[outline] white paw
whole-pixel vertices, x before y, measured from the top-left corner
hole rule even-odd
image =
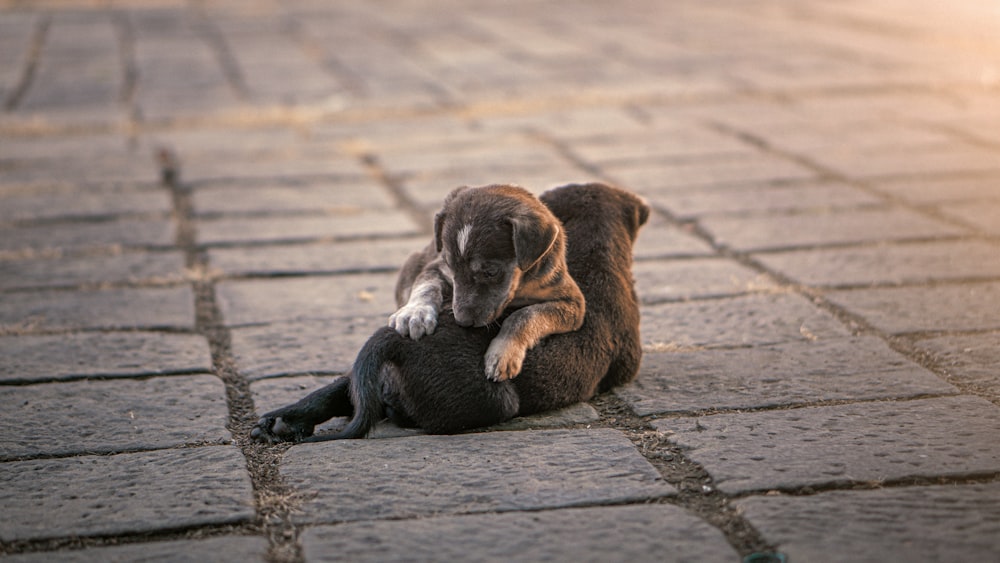
[[[521,370],[524,359],[526,355],[526,350],[510,344],[500,338],[495,338],[491,343],[485,355],[485,373],[487,378],[497,382],[510,380],[517,376]]]
[[[390,317],[388,324],[400,334],[418,340],[423,336],[435,332],[437,321],[437,311],[433,306],[422,304],[411,305],[407,304]]]

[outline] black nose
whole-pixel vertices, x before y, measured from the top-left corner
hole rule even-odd
[[[462,327],[470,327],[474,325],[474,321],[471,319],[461,317],[457,315],[455,317],[456,324]]]

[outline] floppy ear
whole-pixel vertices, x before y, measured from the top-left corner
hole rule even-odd
[[[442,230],[446,215],[445,214],[443,209],[435,214],[434,219],[434,239],[437,252],[441,252],[443,248]]]
[[[516,217],[511,219],[513,242],[518,265],[521,270],[528,270],[533,266],[548,252],[555,246],[556,239],[560,234],[560,228],[557,220],[540,221],[538,217],[532,215]]]
[[[637,196],[632,196],[629,205],[625,205],[624,212],[626,223],[633,241],[635,240],[641,227],[648,221],[651,212],[651,208],[645,200]]]
[[[461,186],[452,190],[445,199],[441,210],[435,214],[434,221],[434,237],[436,249],[439,253],[443,248],[443,244],[442,233],[448,207],[459,194],[469,189],[469,186]]]

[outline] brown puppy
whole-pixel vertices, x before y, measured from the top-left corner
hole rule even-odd
[[[505,185],[490,185],[476,188],[462,187],[450,193],[434,220],[434,239],[428,247],[410,257],[402,268],[396,290],[398,309],[389,319],[389,325],[401,334],[417,340],[435,330],[439,313],[447,296],[451,294],[451,305],[455,320],[461,326],[482,327],[499,320],[504,311],[515,310],[502,321],[501,330],[485,353],[485,375],[496,382],[511,379],[519,373],[526,353],[546,336],[576,330],[584,320],[585,299],[567,270],[565,259],[565,236],[560,221],[536,198],[524,188]]]
[[[349,426],[336,433],[311,438],[317,440],[363,437],[385,415],[401,426],[418,426],[432,433],[451,433],[498,423],[517,415],[526,415],[569,405],[635,379],[640,362],[639,309],[631,275],[632,246],[639,230],[648,219],[649,207],[639,198],[623,190],[599,184],[565,186],[543,194],[540,199],[563,223],[568,239],[566,258],[569,271],[588,300],[584,324],[576,331],[549,336],[528,352],[521,372],[516,379],[495,383],[482,377],[485,352],[499,331],[495,325],[482,328],[459,327],[447,308],[442,310],[436,331],[417,342],[388,327],[378,330],[362,348],[350,375],[312,393],[296,403],[263,415],[250,435],[260,442],[298,441],[311,437],[315,426],[335,416],[352,416]]]

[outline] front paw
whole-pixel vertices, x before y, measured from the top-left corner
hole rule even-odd
[[[521,370],[527,350],[507,342],[500,338],[496,338],[491,343],[485,355],[485,372],[488,379],[498,382],[510,380],[517,376]]]
[[[437,322],[437,311],[434,306],[423,304],[407,304],[390,317],[388,325],[393,328],[400,334],[418,340],[425,335],[432,334],[436,328]]]
[[[296,421],[295,413],[284,413],[285,408],[266,414],[260,418],[250,433],[250,438],[259,443],[274,444],[285,442],[297,442],[313,435],[314,426],[302,421]]]

